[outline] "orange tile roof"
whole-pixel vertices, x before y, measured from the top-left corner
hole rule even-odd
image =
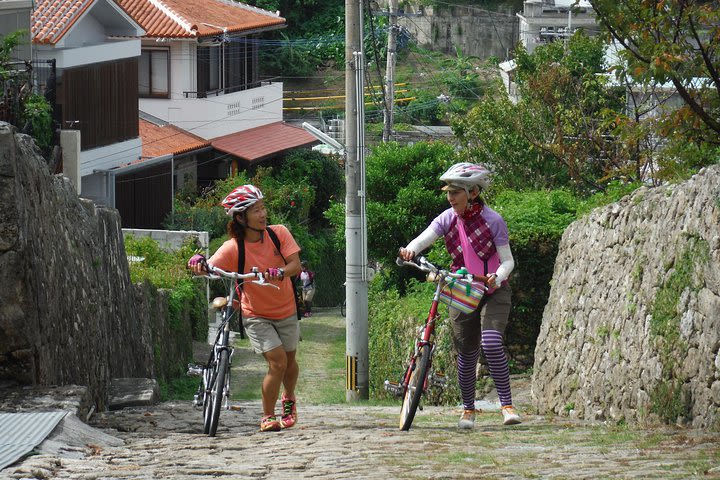
[[[212,146],[217,150],[234,155],[249,162],[258,161],[280,152],[294,148],[311,145],[319,142],[316,138],[301,128],[289,125],[282,122],[274,123],[211,139]]]
[[[139,123],[139,132],[142,142],[142,156],[149,158],[170,154],[176,155],[205,147],[210,146],[210,142],[203,139],[186,131],[171,125],[160,126],[140,118]]]
[[[31,15],[31,34],[33,43],[44,44],[56,44],[70,28],[94,2],[94,0],[37,0],[35,4],[35,9]]]
[[[223,26],[228,33],[241,32],[285,25],[285,19],[260,9],[228,0],[115,0],[146,32],[146,37],[169,38],[195,38],[223,34]]]

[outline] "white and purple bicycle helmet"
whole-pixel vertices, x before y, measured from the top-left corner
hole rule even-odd
[[[488,188],[491,182],[491,173],[489,169],[483,165],[466,162],[462,162],[451,166],[439,179],[447,184],[442,190],[455,190],[461,188],[468,192],[477,186],[482,190]]]

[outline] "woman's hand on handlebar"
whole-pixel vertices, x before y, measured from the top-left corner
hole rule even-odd
[[[416,254],[416,252],[409,250],[405,248],[400,248],[398,253],[399,257],[406,261],[411,261],[415,258]]]
[[[282,268],[268,268],[265,273],[265,279],[268,280],[283,280],[284,278],[284,269]]]
[[[204,256],[200,254],[195,254],[188,260],[187,267],[196,275],[207,275],[207,262]]]
[[[496,282],[496,273],[492,273],[486,276],[480,275],[473,275],[473,280],[482,282],[488,287],[495,289],[499,287]]]

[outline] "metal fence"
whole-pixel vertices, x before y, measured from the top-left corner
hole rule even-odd
[[[9,62],[0,66],[0,120],[10,123],[22,129],[24,101],[32,93],[43,95],[51,106],[53,113],[53,119],[57,120],[56,115],[56,65],[54,60],[39,60],[20,62]]]

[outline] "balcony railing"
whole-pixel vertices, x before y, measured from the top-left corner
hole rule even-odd
[[[185,98],[195,98],[199,99],[222,95],[264,86],[270,85],[282,77],[268,77],[270,78],[255,81],[253,82],[240,85],[231,86],[220,89],[215,89],[203,91],[184,91],[183,93]]]

